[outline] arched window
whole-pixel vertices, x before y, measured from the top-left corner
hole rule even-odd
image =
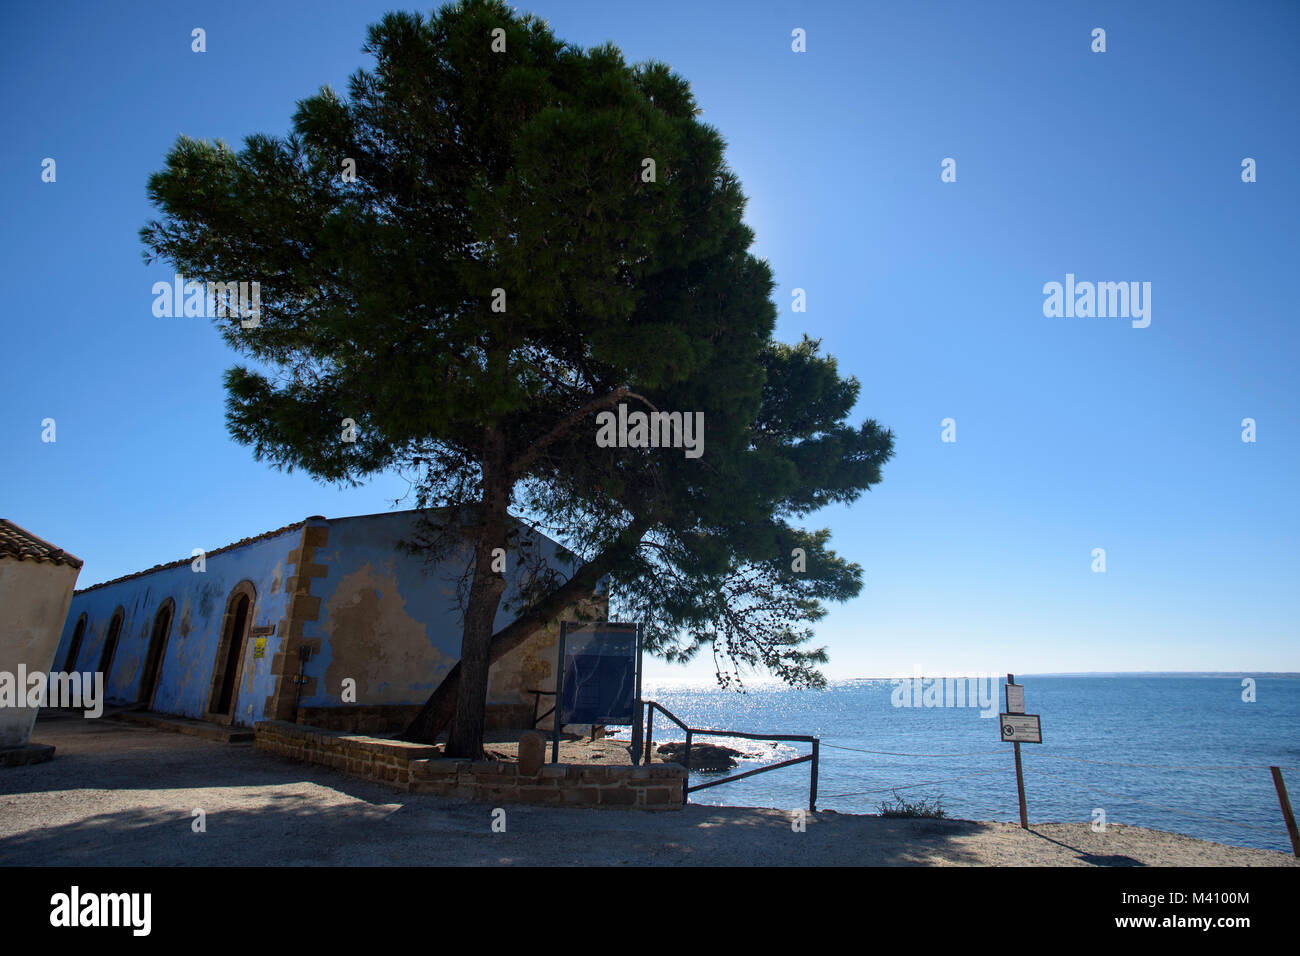
[[[83,612],[77,620],[63,668],[64,674],[73,672],[87,625],[87,614]]]
[[[101,655],[98,669],[103,675],[104,686],[107,690],[114,657],[124,618],[124,609],[119,606],[112,616]]]
[[[171,629],[175,605],[173,599],[167,598],[156,613],[142,673],[136,702],[147,704],[151,709]]]
[[[238,688],[242,673],[246,641],[252,623],[255,589],[250,581],[242,581],[232,591],[226,606],[215,662],[208,707],[209,715],[229,721],[233,719],[238,700]]]

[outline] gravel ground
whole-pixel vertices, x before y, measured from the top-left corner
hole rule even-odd
[[[886,819],[825,811],[807,815],[805,833],[793,832],[791,811],[691,805],[680,811],[643,812],[507,806],[505,833],[492,833],[492,807],[432,796],[406,794],[322,768],[298,764],[255,751],[251,744],[228,744],[107,720],[58,717],[39,721],[32,741],[56,745],[56,758],[44,764],[0,770],[0,865],[255,865],[915,865],[1040,865],[1069,866],[1298,865],[1292,857],[1278,852],[1229,847],[1170,833],[1117,825],[1095,834],[1084,824],[1041,824],[1023,832],[1015,824]],[[206,833],[192,831],[195,808],[205,811]]]

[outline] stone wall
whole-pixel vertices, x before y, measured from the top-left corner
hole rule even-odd
[[[492,804],[519,803],[587,807],[615,807],[630,809],[668,810],[682,808],[686,770],[678,764],[660,764],[648,766],[607,766],[543,764],[536,776],[524,776],[516,763],[436,759],[415,761],[411,763],[409,789],[413,792],[453,796]]]
[[[255,724],[255,747],[282,757],[328,767],[354,775],[394,785],[399,789],[409,790],[411,763],[438,755],[438,750],[433,746],[353,734],[281,721],[263,721]]]
[[[276,755],[323,766],[384,783],[404,791],[455,797],[500,805],[509,803],[658,810],[679,809],[684,803],[686,770],[678,764],[657,764],[649,766],[605,766],[544,764],[536,775],[521,774],[517,763],[442,759],[433,746],[365,736],[278,721],[265,721],[255,724],[255,747]]]
[[[359,734],[379,734],[398,733],[404,730],[422,709],[423,704],[405,704],[401,705],[348,705],[301,707],[292,722],[319,728]],[[532,725],[532,704],[487,704],[485,712],[485,729],[526,729]]]
[[[374,734],[393,733],[402,731],[420,711],[422,705],[416,704],[401,705],[353,705],[300,707],[293,722],[318,728],[357,734]]]

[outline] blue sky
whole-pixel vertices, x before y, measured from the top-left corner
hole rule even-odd
[[[779,338],[813,334],[863,386],[855,420],[871,416],[894,430],[897,450],[881,484],[853,507],[826,509],[814,523],[832,528],[837,549],[865,567],[866,588],[818,627],[836,678],[936,671],[1300,670],[1297,344],[1295,314],[1297,186],[1300,7],[1292,3],[654,3],[539,1],[519,6],[544,16],[560,37],[585,46],[613,40],[631,61],[662,59],[687,77],[751,199],[746,216],[778,278]],[[235,361],[206,319],[155,319],[150,288],[170,267],[143,265],[137,231],[151,216],[144,183],[179,134],[238,143],[251,132],[284,133],[297,100],[365,65],[363,31],[395,3],[223,3],[18,5],[7,10],[1,61],[6,119],[0,157],[6,196],[0,247],[15,287],[2,327],[0,513],[85,559],[83,586],[315,515],[383,512],[407,487],[394,475],[345,491],[260,465],[225,433],[221,371]],[[1045,318],[1043,286],[1070,273],[1080,281],[1151,282],[1151,325],[1137,330],[1124,318]],[[649,675],[709,675],[705,662],[686,669],[651,664]],[[207,30],[207,53],[190,52],[192,28]],[[1258,182],[1241,182],[1242,158],[1256,159]],[[940,182],[941,160],[956,159],[957,182]],[[791,52],[792,29],[807,31],[807,53]],[[43,158],[57,160],[57,182],[41,182]],[[791,312],[793,288],[807,290],[807,312]],[[57,441],[41,442],[42,419],[56,419]],[[1093,28],[1106,29],[1106,53],[1091,52]],[[955,419],[957,442],[941,442],[942,419]],[[1240,440],[1245,417],[1257,420],[1257,442]],[[1093,548],[1106,549],[1106,573],[1093,573]]]

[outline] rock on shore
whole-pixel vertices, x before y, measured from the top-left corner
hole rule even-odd
[[[698,742],[692,741],[690,752],[688,769],[700,771],[722,771],[736,767],[738,757],[746,757],[750,755],[726,746]],[[661,744],[656,750],[663,760],[686,764],[685,757],[685,741]]]

